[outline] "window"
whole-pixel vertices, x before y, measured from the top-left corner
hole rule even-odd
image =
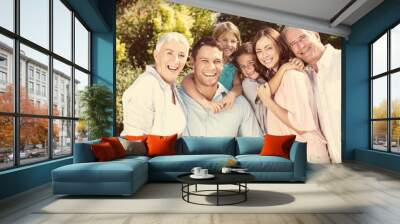
[[[0,70],[0,84],[2,85],[6,85],[7,83],[7,74],[3,71]]]
[[[8,61],[7,60],[7,56],[1,53],[0,54],[0,86],[1,84],[0,88],[4,90],[2,91],[5,91],[5,88],[7,84],[7,70],[8,66],[7,65]]]
[[[34,79],[34,70],[32,66],[29,66],[29,72],[28,70],[29,79],[32,80]]]
[[[0,124],[3,131],[0,134],[0,170],[10,169],[29,164],[41,162],[65,156],[72,155],[76,135],[80,139],[87,140],[87,133],[85,124],[79,121],[79,113],[75,113],[75,104],[82,86],[88,86],[91,74],[90,67],[90,51],[91,47],[90,38],[91,33],[84,22],[80,20],[65,0],[0,0],[0,53],[0,83],[6,83],[7,87],[2,89],[0,84]],[[15,76],[18,80],[19,86],[15,88]],[[19,62],[13,59],[19,57]],[[78,123],[83,125],[75,127]],[[13,21],[19,21],[16,25]],[[19,131],[14,133],[15,128]]]
[[[90,68],[89,67],[89,33],[79,20],[75,18],[75,42],[76,40],[75,47],[75,60],[77,64],[86,69]]]
[[[1,82],[0,87],[0,113],[12,113],[14,110],[14,85],[13,80],[14,72],[12,68],[12,61],[14,48],[14,44],[12,39],[5,36],[0,33],[0,73],[2,77],[0,81]],[[0,150],[3,146],[1,140],[0,142]],[[0,14],[2,13],[3,8],[0,8]],[[0,20],[2,19],[4,15],[0,15]],[[1,159],[0,161],[0,170],[1,168]],[[0,120],[0,124],[2,124],[2,120]],[[9,144],[3,143],[7,145],[11,145],[11,143]],[[4,3],[1,1],[0,5]]]
[[[0,67],[5,68],[7,67],[7,56],[3,54],[0,54]]]
[[[49,48],[49,38],[48,40],[49,34],[49,13],[44,13],[45,11],[49,12],[49,0],[34,0],[36,1],[28,0],[20,0],[20,32],[22,36],[43,47],[47,49]]]
[[[40,70],[38,69],[36,69],[36,80],[39,81],[40,81]]]
[[[54,28],[53,32],[54,38],[54,52],[67,59],[71,61],[71,55],[72,41],[71,43],[72,35],[72,25],[71,21],[72,17],[72,12],[59,0],[53,0],[53,13],[54,19],[53,17]]]
[[[36,84],[36,95],[38,95],[39,97],[40,93],[40,84]]]
[[[29,81],[28,84],[28,92],[29,94],[33,94],[34,92],[34,83],[31,81]]]
[[[46,97],[46,86],[42,85],[42,96]]]
[[[400,89],[398,88],[400,85],[400,23],[398,25],[388,30],[370,45],[371,59],[371,74],[370,78],[371,86],[371,149],[395,153],[400,153]]]
[[[0,3],[0,26],[11,31],[14,31],[14,25],[13,21],[14,13],[14,9],[13,11],[14,5],[13,7],[14,0],[1,0]]]

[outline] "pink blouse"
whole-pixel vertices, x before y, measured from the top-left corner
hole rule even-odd
[[[268,128],[268,133],[272,135],[288,135],[292,134],[296,135],[296,141],[307,142],[307,156],[308,162],[317,163],[329,163],[330,160],[326,145],[327,143],[320,129],[316,105],[314,101],[312,86],[307,74],[294,70],[290,70],[285,73],[283,77],[280,85],[274,97],[276,103],[288,111],[288,117],[290,122],[293,127],[302,132],[301,136],[292,129],[285,125],[272,111],[268,110],[267,122]]]

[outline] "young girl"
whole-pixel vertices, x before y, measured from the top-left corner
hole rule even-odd
[[[274,85],[279,85],[283,74],[288,70],[292,69],[296,69],[300,71],[304,68],[304,64],[301,60],[296,58],[292,59],[288,62],[281,66],[275,75],[270,79],[266,71],[262,66],[257,60],[254,50],[252,42],[247,42],[242,45],[239,48],[233,55],[233,62],[235,66],[239,69],[239,76],[242,81],[243,94],[248,100],[252,106],[259,124],[264,134],[267,133],[267,111],[265,107],[257,95],[257,90],[259,86],[267,82],[267,81],[271,83],[270,85],[275,87],[275,90],[279,87]]]
[[[186,76],[182,82],[182,85],[186,93],[191,97],[197,102],[205,108],[212,111],[216,113],[224,109],[230,108],[233,104],[236,97],[241,95],[242,89],[239,77],[236,75],[237,71],[236,67],[231,63],[231,57],[233,53],[237,50],[241,43],[240,32],[238,28],[231,22],[223,22],[216,25],[213,31],[213,37],[221,47],[223,50],[224,63],[224,67],[219,79],[219,82],[229,91],[220,102],[213,102],[208,100],[197,91],[194,85],[193,80],[193,75]]]
[[[329,163],[330,159],[326,144],[326,141],[319,127],[318,116],[316,106],[310,81],[308,77],[305,73],[291,69],[284,72],[275,94],[273,98],[268,83],[264,84],[258,88],[258,95],[263,103],[268,109],[267,123],[268,133],[275,135],[284,135],[295,134],[297,141],[307,142],[307,161],[313,163]],[[255,50],[258,61],[264,66],[270,76],[274,76],[282,65],[288,61],[289,55],[289,50],[284,42],[280,37],[279,32],[271,28],[267,28],[257,32],[254,42]]]

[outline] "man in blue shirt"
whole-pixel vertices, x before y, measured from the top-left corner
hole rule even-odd
[[[263,136],[259,126],[253,111],[246,99],[242,96],[236,97],[234,104],[231,108],[225,110],[217,113],[207,110],[186,94],[183,88],[180,88],[179,91],[182,97],[183,102],[187,119],[187,125],[183,135],[190,136],[229,136],[233,137],[238,136]],[[192,50],[191,61],[194,73],[193,76],[195,87],[206,99],[214,101],[220,101],[228,91],[225,87],[218,82],[220,76],[223,68],[223,52],[212,37],[202,37],[194,46]]]

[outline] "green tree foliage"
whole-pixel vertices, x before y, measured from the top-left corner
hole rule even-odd
[[[140,68],[136,68],[132,66],[133,65],[128,62],[124,62],[117,64],[117,76],[116,97],[116,124],[117,122],[116,132],[119,133],[122,131],[123,127],[123,113],[122,100],[122,96],[126,89],[136,80],[139,75],[143,73],[143,70]]]
[[[275,24],[247,18],[222,13],[218,16],[217,21],[217,22],[221,22],[230,21],[236,25],[239,29],[241,33],[242,42],[244,43],[245,42],[252,41],[253,38],[258,31],[268,26],[275,29],[280,30],[280,26]]]
[[[277,30],[280,31],[283,29],[283,26],[277,24],[256,20],[251,19],[227,14],[220,14],[217,19],[217,23],[218,22],[230,21],[237,25],[241,33],[241,37],[243,42],[251,41],[256,33],[260,30],[268,26]],[[320,33],[321,41],[324,44],[331,44],[334,48],[341,49],[341,38],[337,36],[326,34]]]
[[[374,121],[373,124],[373,133],[374,139],[386,139],[387,133],[387,121]],[[382,100],[379,105],[375,107],[373,107],[373,118],[386,118],[388,117],[387,108],[387,100]],[[392,135],[392,142],[397,141],[400,137],[400,122],[398,121],[391,121]],[[392,117],[400,117],[400,100],[396,99],[394,99],[391,106],[392,108]]]
[[[83,109],[82,118],[86,123],[88,128],[89,134],[89,139],[95,139],[106,136],[109,136],[107,129],[112,125],[112,121],[110,119],[112,116],[112,109],[113,103],[112,94],[110,90],[104,85],[100,84],[96,84],[91,86],[86,87],[80,94],[80,105]]]
[[[117,38],[116,41],[116,59],[117,63],[120,63],[128,60],[126,50],[125,44],[120,41],[121,40]]]
[[[117,37],[122,47],[124,44],[128,60],[134,67],[144,69],[145,65],[153,63],[153,53],[156,42],[161,34],[168,32],[181,32],[188,40],[191,45],[195,36],[197,38],[209,33],[212,28],[213,22],[213,13],[207,10],[188,7],[181,4],[176,4],[167,2],[160,0],[140,0],[130,1],[127,0],[117,3]]]

